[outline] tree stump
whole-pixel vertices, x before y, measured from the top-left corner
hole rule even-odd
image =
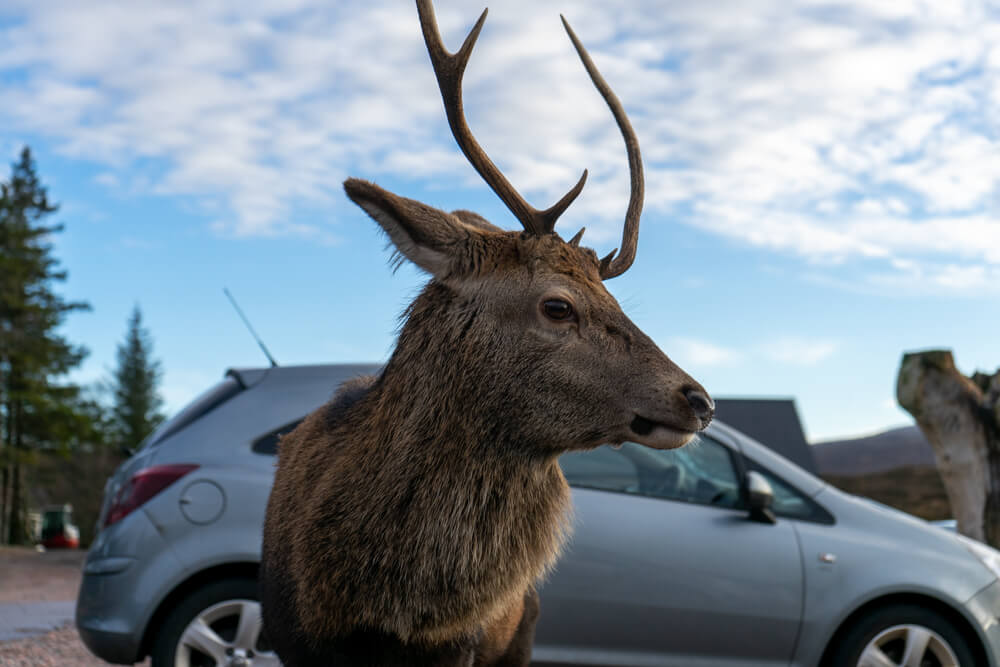
[[[979,372],[968,378],[957,370],[950,350],[930,350],[904,354],[897,377],[897,399],[900,405],[912,415],[932,446],[938,466],[960,533],[996,547],[1000,546],[1000,369],[991,375]]]

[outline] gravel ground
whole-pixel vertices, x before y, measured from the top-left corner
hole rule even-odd
[[[18,604],[73,602],[79,587],[81,567],[85,553],[77,550],[53,551],[40,553],[31,549],[0,547],[0,606]],[[82,643],[74,627],[70,626],[28,638],[0,642],[0,667],[107,667],[107,663],[93,656]],[[0,628],[4,630],[15,630],[18,628]],[[149,665],[148,660],[141,665]]]
[[[41,552],[28,548],[0,547],[0,603],[43,601],[68,601],[75,600],[80,581],[80,575],[85,552],[80,550],[57,550]]]
[[[4,667],[105,667],[109,664],[93,656],[82,643],[74,627],[68,627],[28,639],[0,642],[0,664]]]

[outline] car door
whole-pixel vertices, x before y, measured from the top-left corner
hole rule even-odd
[[[733,452],[718,440],[702,435],[699,441],[677,450],[658,451],[627,443],[617,450],[608,447],[564,456],[561,463],[574,489],[575,532],[565,554],[541,590],[542,607],[534,653],[535,664],[714,666],[788,665],[793,652],[802,613],[803,571],[796,534],[791,522],[763,523],[750,520],[741,500],[740,477]]]

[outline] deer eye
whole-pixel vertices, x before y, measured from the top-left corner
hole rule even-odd
[[[567,302],[560,299],[550,299],[543,302],[542,306],[545,314],[551,319],[558,321],[564,321],[571,318],[573,314],[573,307]]]

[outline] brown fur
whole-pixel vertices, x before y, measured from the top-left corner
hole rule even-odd
[[[475,653],[479,664],[527,664],[537,609],[533,586],[554,564],[568,532],[569,490],[556,461],[561,451],[641,438],[628,428],[636,413],[689,432],[703,427],[682,392],[697,385],[626,318],[601,281],[594,252],[566,244],[555,235],[539,237],[501,231],[470,213],[446,214],[357,180],[348,182],[348,193],[380,222],[401,251],[435,276],[409,308],[394,352],[381,376],[346,383],[331,403],[317,411],[281,441],[276,477],[266,517],[261,581],[265,624],[276,648],[285,637],[318,649],[313,655],[338,655],[347,637],[385,636],[401,643],[400,651],[445,651],[447,657],[405,659],[414,664],[464,664]],[[574,321],[556,322],[544,315],[544,302],[557,297],[573,303]],[[291,659],[277,649],[286,664],[310,664],[318,658]]]
[[[482,151],[462,119],[460,80],[485,12],[457,56],[445,52],[429,0],[418,0],[418,13],[454,134],[465,154],[523,224],[526,233],[506,232],[470,211],[445,212],[353,178],[344,183],[347,194],[381,226],[397,252],[433,277],[406,313],[395,351],[380,377],[346,383],[331,402],[308,417],[280,443],[278,467],[266,517],[260,578],[263,619],[268,638],[286,667],[313,665],[424,665],[438,667],[522,667],[529,662],[539,608],[535,584],[555,563],[569,530],[569,490],[556,459],[564,451],[632,440],[660,449],[681,446],[710,421],[714,407],[704,390],[664,355],[623,313],[601,280],[622,274],[634,259],[643,188],[638,144],[624,111],[564,21],[587,70],[615,116],[628,148],[632,189],[620,256],[599,261],[593,250],[578,247],[579,234],[568,244],[553,232],[555,221],[582,188],[585,177],[555,206],[539,212],[525,202]]]
[[[523,596],[518,599],[494,621],[483,628],[476,654],[477,664],[492,665],[503,655],[507,652],[512,641],[524,616],[527,596]]]
[[[555,461],[539,466],[520,465],[510,457],[458,449],[469,434],[447,430],[423,440],[417,452],[399,430],[378,428],[384,411],[392,422],[401,412],[415,408],[420,391],[387,391],[385,380],[366,395],[331,433],[326,413],[316,412],[281,442],[279,470],[291,471],[276,481],[274,495],[288,498],[297,511],[285,517],[279,510],[272,525],[289,556],[291,570],[297,573],[295,595],[303,628],[314,637],[346,634],[359,625],[381,629],[408,641],[431,643],[476,634],[487,621],[503,616],[555,559],[563,538],[569,491]],[[344,443],[318,451],[306,442]],[[373,437],[357,439],[357,432],[371,433]]]

